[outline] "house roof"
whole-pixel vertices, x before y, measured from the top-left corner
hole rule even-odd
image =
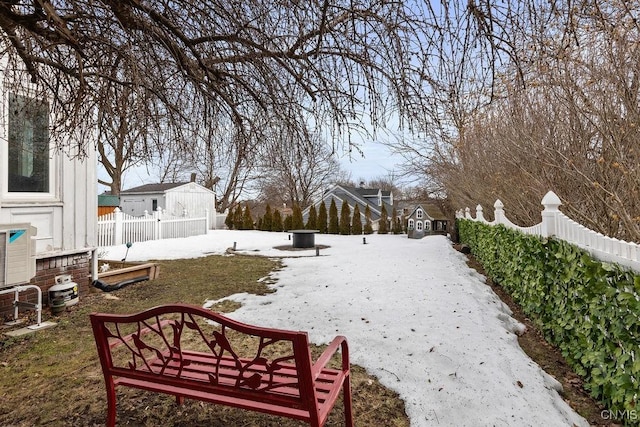
[[[122,191],[121,190],[121,194],[144,193],[161,193],[167,190],[178,187],[189,183],[187,182],[179,182],[177,183],[165,183],[147,184],[136,187]]]
[[[337,185],[323,194],[322,199],[317,201],[314,206],[318,207],[323,200],[327,209],[329,208],[332,199],[334,199],[339,213],[344,199],[350,206],[359,205],[361,215],[364,215],[366,206],[369,206],[371,214],[371,220],[375,222],[380,219],[381,211],[382,206],[379,206],[377,196],[380,194],[388,216],[391,216],[393,207],[389,202],[391,195],[391,191],[382,191],[379,189],[356,187],[350,187]],[[303,213],[303,218],[308,217],[309,207]],[[373,199],[375,196],[375,202]]]
[[[413,215],[418,208],[422,208],[427,214],[431,218],[435,220],[447,220],[448,218],[443,214],[441,210],[437,205],[432,202],[426,202],[420,203],[415,205],[411,211],[409,217],[413,216]]]

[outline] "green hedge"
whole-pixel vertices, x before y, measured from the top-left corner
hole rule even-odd
[[[457,224],[461,243],[467,244],[476,258],[481,262],[489,277],[508,291],[531,319],[540,327],[548,341],[557,346],[575,371],[585,380],[585,385],[594,397],[601,401],[607,409],[621,417],[627,425],[639,425],[640,363],[640,275],[617,266],[595,260],[585,251],[564,241],[531,236],[500,226],[492,226],[469,220],[459,220]]]

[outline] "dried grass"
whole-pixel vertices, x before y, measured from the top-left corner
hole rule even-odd
[[[239,292],[262,294],[269,293],[269,273],[280,268],[280,262],[266,258],[238,256],[210,256],[191,260],[160,261],[161,276],[154,281],[135,284],[108,295],[117,299],[104,298],[107,294],[96,291],[88,295],[81,295],[79,304],[69,308],[61,317],[49,319],[59,323],[56,327],[17,339],[4,337],[0,338],[0,425],[13,426],[85,426],[104,425],[106,412],[105,388],[88,317],[90,312],[132,313],[158,305],[176,302],[201,304],[208,299],[217,299]],[[186,401],[184,405],[178,407],[172,397],[137,390],[123,389],[118,391],[118,424],[141,426],[301,426],[300,422],[194,401]],[[384,387],[361,367],[353,366],[352,382],[355,423],[360,426],[408,426],[409,422],[405,412],[404,404],[395,393]],[[342,404],[338,402],[326,426],[343,426]],[[224,311],[231,311],[238,307],[234,304],[226,303],[215,308]],[[322,347],[312,349],[315,358],[321,353]]]

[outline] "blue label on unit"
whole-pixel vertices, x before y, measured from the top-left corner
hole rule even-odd
[[[26,230],[10,230],[9,233],[9,243],[13,243],[16,240],[26,232]]]

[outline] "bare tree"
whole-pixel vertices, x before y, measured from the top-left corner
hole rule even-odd
[[[70,0],[62,2],[22,1],[14,0],[0,4],[1,51],[15,63],[21,62],[32,81],[47,88],[60,125],[65,129],[77,125],[104,94],[102,88],[106,83],[139,88],[147,98],[173,114],[175,119],[187,122],[191,119],[182,108],[185,100],[210,106],[221,121],[244,127],[251,123],[255,110],[274,111],[294,105],[341,130],[358,125],[358,116],[364,111],[380,124],[393,106],[404,115],[416,114],[420,93],[420,59],[429,48],[426,38],[420,44],[418,34],[429,25],[410,5],[382,0],[358,0],[243,2],[178,0],[170,2],[144,2],[136,0]],[[120,73],[115,71],[120,66],[132,72]]]
[[[310,204],[313,198],[317,197],[334,178],[339,175],[340,166],[329,143],[321,138],[319,133],[309,132],[303,123],[294,129],[284,127],[272,126],[273,131],[268,135],[261,159],[261,186],[264,197],[275,202],[286,203],[291,206],[297,205],[304,209]],[[276,193],[279,200],[274,200]]]
[[[489,208],[498,197],[508,206],[510,216],[522,223],[539,222],[539,201],[550,188],[558,193],[568,214],[591,228],[609,235],[640,242],[640,208],[638,195],[640,178],[638,151],[640,136],[638,132],[640,92],[640,51],[637,46],[640,33],[636,20],[638,5],[620,1],[607,2],[585,1],[578,7],[569,7],[558,2],[537,10],[537,14],[521,37],[529,41],[528,47],[519,51],[520,67],[505,68],[503,77],[495,88],[493,103],[470,112],[455,138],[439,144],[431,151],[426,170],[438,178],[458,207],[480,202]]]

